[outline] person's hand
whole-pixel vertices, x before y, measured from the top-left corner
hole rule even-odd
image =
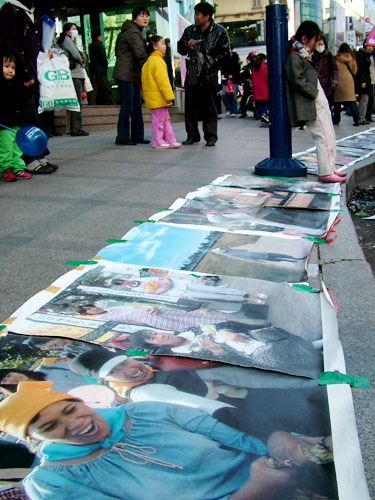
[[[332,86],[334,88],[338,86],[338,83],[334,82],[333,81]]]
[[[229,500],[269,500],[279,498],[280,491],[287,487],[291,487],[295,485],[294,477],[295,473],[292,468],[276,469],[269,469],[265,463],[268,457],[260,457],[250,465],[250,479],[241,489],[229,497]]]
[[[198,40],[190,39],[187,43],[190,49],[193,50],[194,50],[198,42]]]
[[[35,82],[34,78],[33,78],[29,80],[25,82],[24,81],[24,86],[28,87],[34,84]]]
[[[48,56],[50,60],[54,57],[54,51],[52,49],[48,49]]]
[[[237,341],[237,334],[231,331],[223,329],[219,329],[221,330],[218,330],[218,333],[226,339],[230,341]]]
[[[303,452],[303,446],[316,444],[323,438],[321,437],[293,436],[287,432],[281,431],[276,431],[269,437],[267,444],[271,456],[282,462],[286,460],[297,466],[301,466],[305,464],[309,461]]]
[[[361,83],[361,88],[366,88],[366,83],[364,82],[365,83]]]
[[[211,352],[215,354],[222,354],[224,351],[221,347],[214,342],[206,338],[201,338],[203,339],[199,339],[198,342],[199,346],[210,351]]]
[[[158,308],[154,306],[147,306],[149,307],[145,307],[146,311],[150,314],[156,315],[158,312]]]
[[[172,104],[173,102],[173,100],[168,100],[167,102],[168,104]]]
[[[233,79],[233,76],[231,75],[228,76],[229,79]]]

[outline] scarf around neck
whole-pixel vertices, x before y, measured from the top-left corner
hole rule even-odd
[[[299,56],[304,59],[306,59],[310,61],[312,55],[310,50],[298,40],[295,40],[293,43],[292,48],[299,53]]]

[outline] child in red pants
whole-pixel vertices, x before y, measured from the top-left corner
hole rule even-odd
[[[19,88],[15,78],[15,57],[11,54],[6,54],[2,56],[3,69],[0,75],[0,123],[15,130],[10,130],[0,126],[0,175],[3,181],[10,182],[20,179],[30,179],[32,175],[24,170],[26,165],[22,158],[22,152],[16,143],[16,131],[20,128],[24,91],[21,86]]]
[[[170,121],[168,108],[172,103],[174,99],[174,94],[170,83],[166,64],[163,58],[166,52],[166,47],[164,39],[160,36],[154,35],[149,38],[147,42],[147,50],[150,56],[142,68],[142,85],[143,97],[147,108],[152,109],[152,144],[153,148],[160,149],[177,148],[181,146],[176,140]]]

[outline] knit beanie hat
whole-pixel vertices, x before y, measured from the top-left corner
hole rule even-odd
[[[7,433],[24,440],[27,438],[27,429],[31,420],[41,411],[48,406],[56,402],[69,399],[76,399],[81,402],[80,398],[75,398],[64,392],[56,392],[50,391],[53,384],[52,382],[44,382],[27,381],[19,383],[17,392],[11,395],[0,403],[0,430]]]
[[[88,376],[94,378],[103,378],[109,374],[114,367],[128,359],[128,356],[124,355],[119,355],[104,349],[96,349],[81,354],[70,363],[70,369],[75,372],[84,376]]]

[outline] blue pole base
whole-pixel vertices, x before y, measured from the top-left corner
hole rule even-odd
[[[266,158],[256,165],[255,168],[254,173],[261,176],[282,177],[304,177],[307,173],[307,169],[305,165],[300,161],[294,158]]]

